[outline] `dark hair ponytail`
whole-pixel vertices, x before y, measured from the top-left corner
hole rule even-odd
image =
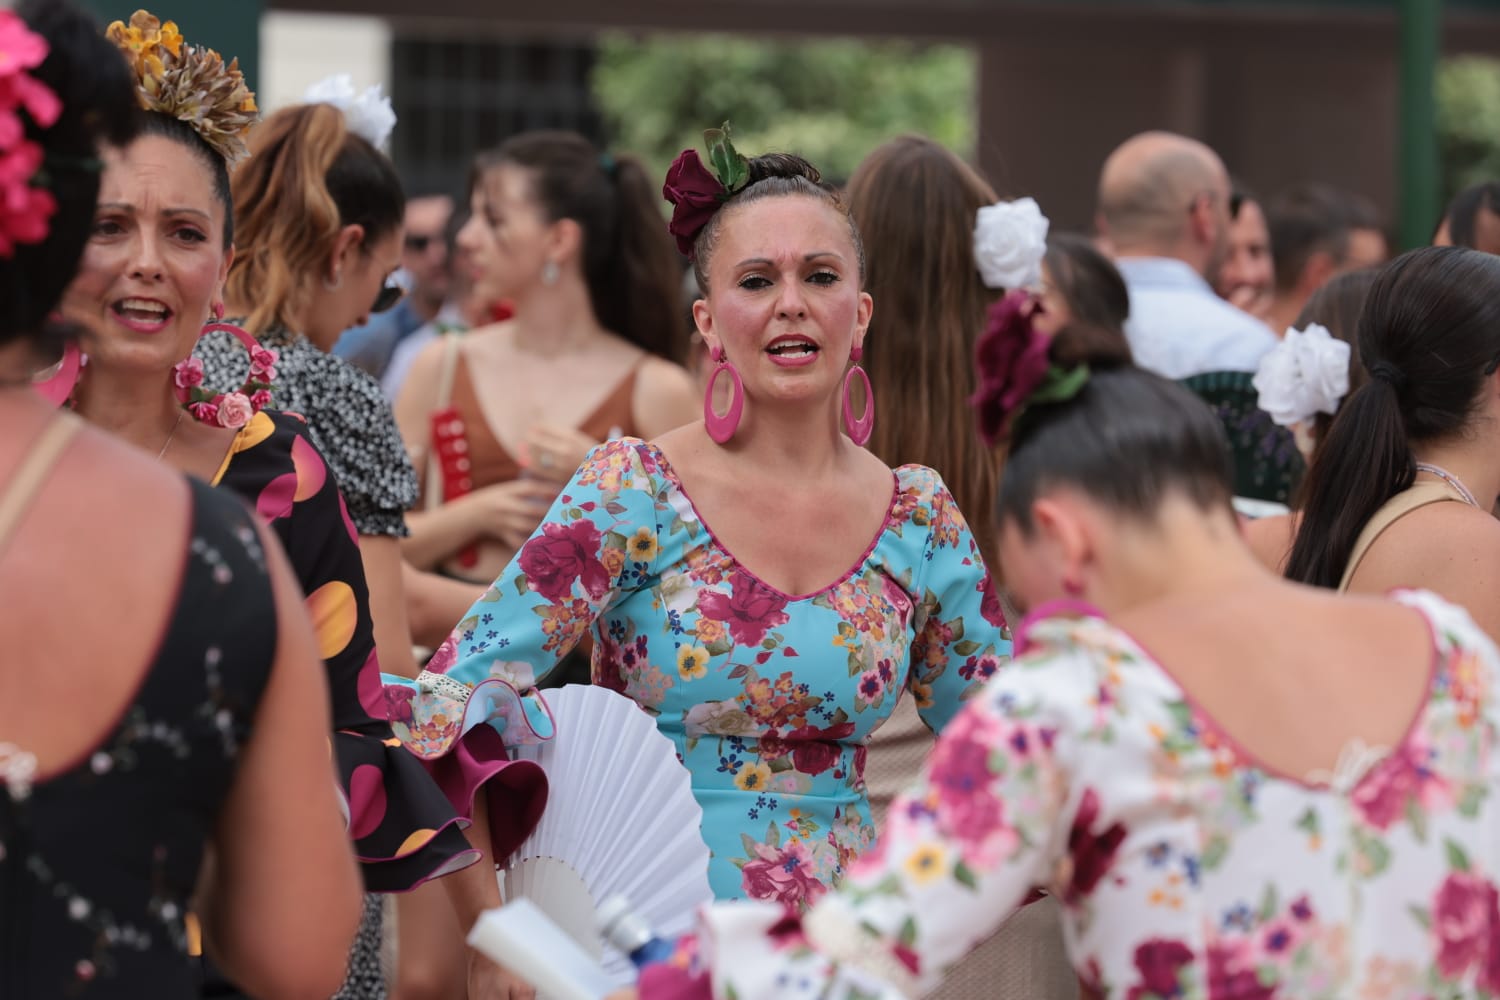
[[[585,271],[596,315],[603,326],[653,354],[680,364],[685,354],[680,319],[681,262],[675,248],[663,225],[657,204],[659,194],[641,162],[632,156],[621,155],[603,160],[603,171],[613,184],[615,194],[612,232],[607,242],[586,248]]]
[[[549,220],[572,219],[583,230],[581,267],[594,313],[601,325],[656,356],[680,362],[680,261],[657,206],[658,194],[643,167],[633,156],[602,154],[584,137],[573,132],[544,130],[517,134],[477,162],[478,181],[489,170],[509,162],[533,173],[533,193]]]
[[[1387,264],[1369,291],[1358,325],[1358,348],[1371,379],[1342,404],[1308,474],[1302,519],[1286,570],[1287,578],[1329,588],[1339,585],[1361,531],[1383,504],[1413,483],[1415,472],[1412,444],[1443,439],[1461,432],[1477,407],[1483,382],[1500,361],[1500,258],[1455,246],[1414,250]]]
[[[1030,404],[1015,420],[1003,466],[996,505],[996,523],[1014,522],[1028,536],[1034,529],[1032,506],[1040,494],[1053,487],[1066,484],[1123,517],[1150,522],[1168,495],[1182,494],[1203,510],[1231,515],[1231,456],[1219,420],[1204,402],[1179,384],[1131,365],[1129,348],[1120,331],[1078,323],[1060,329],[1049,344],[1049,361],[1065,369],[1084,363],[1091,368],[1089,379],[1075,396],[1062,402]]]

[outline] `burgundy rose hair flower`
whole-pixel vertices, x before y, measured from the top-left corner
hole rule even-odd
[[[1030,403],[1058,402],[1073,398],[1088,380],[1088,368],[1082,365],[1066,371],[1053,364],[1049,356],[1050,336],[1035,327],[1034,319],[1041,309],[1039,302],[1028,292],[1018,290],[1008,294],[989,307],[987,327],[976,344],[976,364],[979,386],[970,402],[975,409],[981,437],[987,445],[994,446],[1007,438],[1016,418]]]
[[[749,174],[748,161],[734,149],[729,137],[730,127],[727,121],[721,128],[706,130],[705,137],[712,171],[703,164],[696,150],[684,150],[670,166],[662,191],[664,199],[674,207],[668,228],[683,255],[692,259],[695,239],[726,200],[747,183]]]

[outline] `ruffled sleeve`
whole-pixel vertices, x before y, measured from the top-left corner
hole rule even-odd
[[[1084,698],[1095,666],[1077,652],[1043,650],[1020,660],[963,707],[940,736],[920,783],[892,803],[886,830],[874,849],[860,858],[842,884],[801,916],[761,903],[716,903],[702,911],[697,933],[680,941],[673,960],[650,967],[640,979],[641,1000],[713,996],[749,1000],[918,996],[931,991],[963,956],[997,929],[1037,885],[1052,881],[1060,860],[1073,847],[1095,859],[1107,857],[1124,836],[1123,828],[1096,829],[1097,799],[1071,788],[1072,739],[1061,707],[1067,698]],[[1075,874],[1063,891],[1088,890],[1078,880],[1103,876],[1096,865]]]
[[[301,421],[289,415],[261,412],[240,430],[214,483],[244,496],[277,534],[297,576],[322,657],[329,688],[334,751],[348,815],[349,833],[369,891],[404,891],[434,877],[462,868],[479,858],[462,833],[458,815],[419,762],[398,743],[385,717],[368,595],[356,534],[333,478]]]
[[[917,568],[915,635],[911,649],[910,685],[922,720],[937,733],[959,709],[1011,656],[1011,641],[1000,601],[971,531],[955,500],[933,470],[918,467],[911,475],[919,485],[925,508],[920,515],[928,523],[924,558]]]
[[[554,725],[535,683],[547,676],[609,607],[653,578],[661,520],[657,500],[661,476],[650,450],[637,439],[618,439],[597,447],[575,474],[532,537],[455,628],[416,681],[384,674],[388,714],[397,736],[432,769],[457,809],[469,816],[476,790],[504,768],[507,748],[551,739]],[[533,816],[491,811],[497,862],[519,845],[540,815],[540,804]],[[517,761],[505,775],[518,779],[518,765]]]

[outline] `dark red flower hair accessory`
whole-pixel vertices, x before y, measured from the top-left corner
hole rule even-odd
[[[1039,302],[1027,291],[1013,291],[994,303],[989,309],[987,326],[976,345],[976,364],[979,386],[970,402],[975,409],[981,438],[991,447],[1007,439],[1017,417],[1031,404],[1061,402],[1075,397],[1087,382],[1090,371],[1085,364],[1066,370],[1052,363],[1049,354],[1051,337],[1034,326],[1034,317],[1042,310]]]
[[[748,160],[734,149],[729,137],[730,127],[727,122],[721,127],[704,132],[712,172],[703,165],[696,150],[683,150],[670,167],[663,188],[663,198],[674,207],[668,230],[675,238],[679,251],[690,260],[693,256],[693,245],[698,235],[726,200],[747,184],[749,175]]]

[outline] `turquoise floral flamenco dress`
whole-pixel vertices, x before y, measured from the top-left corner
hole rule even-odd
[[[717,898],[753,897],[804,907],[824,892],[875,839],[862,777],[867,738],[890,715],[903,691],[911,691],[926,723],[938,730],[1008,658],[1010,649],[1000,605],[963,517],[936,472],[916,465],[894,470],[887,518],[859,561],[838,581],[810,595],[787,595],[764,583],[719,542],[698,514],[666,456],[651,444],[628,438],[601,444],[580,468],[533,537],[452,633],[418,682],[385,675],[394,731],[416,754],[431,759],[484,756],[468,746],[529,741],[550,735],[550,721],[534,686],[591,630],[594,636],[593,681],[634,699],[676,745],[703,810],[703,834],[712,852],[710,880]]]

